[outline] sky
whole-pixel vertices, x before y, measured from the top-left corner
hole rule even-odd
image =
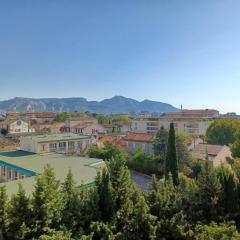
[[[184,108],[214,108],[224,112],[240,112],[240,0],[203,0],[199,1],[187,0],[145,0],[123,0],[119,1],[109,0],[43,0],[39,1],[25,0],[0,0],[0,101],[16,97],[31,97],[35,98],[52,97],[84,97],[90,100],[100,100],[120,95],[140,100],[148,99],[158,101],[166,102],[178,107],[182,104]]]

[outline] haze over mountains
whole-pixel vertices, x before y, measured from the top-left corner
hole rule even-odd
[[[79,97],[69,98],[44,98],[38,99],[17,97],[9,100],[0,101],[0,111],[14,111],[18,112],[33,111],[43,111],[64,112],[62,111],[72,112],[76,111],[81,112],[85,112],[87,111],[97,113],[110,114],[138,112],[147,111],[151,113],[156,112],[156,113],[171,112],[175,112],[180,110],[170,104],[149,100],[139,101],[121,96],[116,96],[109,99],[105,99],[101,101],[88,101],[87,99]]]

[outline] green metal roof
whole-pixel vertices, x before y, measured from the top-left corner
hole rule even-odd
[[[73,174],[75,180],[78,186],[89,184],[94,182],[96,174],[100,166],[103,162],[102,160],[91,158],[87,158],[75,156],[68,156],[64,154],[50,153],[52,154],[23,154],[27,152],[19,151],[15,151],[11,152],[0,152],[0,161],[12,165],[19,167],[21,170],[25,169],[33,172],[40,175],[43,171],[46,164],[50,164],[53,168],[57,179],[59,179],[63,183],[70,167]],[[15,180],[3,183],[0,183],[0,185],[6,185],[8,195],[10,195],[17,192],[18,188],[18,183],[21,182],[27,193],[29,195],[33,192],[34,188],[35,180],[35,176],[17,180]]]
[[[28,136],[24,138],[32,139],[34,141],[39,143],[48,142],[60,141],[69,140],[86,139],[90,139],[91,137],[87,135],[84,135],[72,133],[63,133],[59,134],[54,134],[44,135]]]

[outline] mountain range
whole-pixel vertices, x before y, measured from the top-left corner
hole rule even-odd
[[[147,100],[139,101],[121,96],[116,96],[109,99],[105,99],[101,101],[89,101],[86,99],[81,97],[67,98],[43,98],[39,99],[18,97],[8,100],[0,101],[0,112],[13,112],[39,111],[68,112],[72,112],[76,111],[81,112],[86,112],[86,111],[94,113],[110,114],[125,113],[130,113],[145,112],[154,113],[175,112],[180,110],[169,104],[155,101]]]

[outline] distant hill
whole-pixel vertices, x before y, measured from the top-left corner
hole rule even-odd
[[[121,113],[141,112],[146,111],[152,113],[175,112],[180,110],[169,104],[155,101],[146,100],[139,102],[139,101],[121,96],[116,96],[109,99],[105,99],[101,101],[89,101],[84,98],[44,98],[40,99],[26,98],[22,98],[18,97],[8,100],[4,101],[0,101],[0,111],[14,111],[18,112],[33,111],[43,111],[64,112],[62,111],[72,112],[76,111],[80,112],[84,112],[88,111],[94,113],[114,114]]]

